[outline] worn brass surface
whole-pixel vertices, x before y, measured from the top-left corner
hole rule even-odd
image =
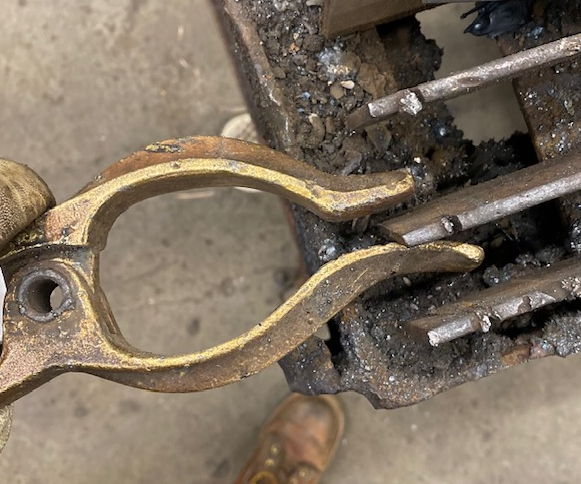
[[[164,356],[144,352],[129,345],[119,330],[99,283],[98,271],[99,253],[105,245],[108,232],[117,217],[132,204],[149,197],[171,191],[191,188],[238,185],[261,189],[284,196],[330,220],[345,220],[381,210],[410,196],[413,191],[413,182],[406,172],[340,177],[325,174],[272,150],[245,142],[218,138],[193,138],[156,144],[115,164],[72,199],[48,211],[35,224],[15,238],[0,260],[8,279],[4,341],[0,363],[0,405],[10,403],[60,374],[72,371],[85,372],[131,386],[162,392],[191,392],[221,386],[253,374],[287,354],[361,293],[379,281],[395,275],[415,272],[470,271],[482,260],[482,249],[471,245],[441,242],[408,248],[395,244],[374,247],[347,254],[325,265],[302,286],[298,292],[263,321],[239,337],[202,352],[177,356]],[[54,309],[50,304],[51,291],[58,286],[62,289],[62,303]]]
[[[75,197],[48,212],[38,225],[44,244],[62,244],[103,248],[110,228],[118,216],[130,206],[145,199],[168,192],[205,187],[244,186],[277,194],[305,207],[324,219],[332,221],[343,221],[378,212],[412,197],[414,188],[412,176],[404,170],[366,175],[343,177],[327,174],[278,152],[257,144],[217,137],[197,137],[179,140],[171,140],[147,146],[145,151],[138,152],[113,165]],[[28,246],[21,238],[16,244]]]

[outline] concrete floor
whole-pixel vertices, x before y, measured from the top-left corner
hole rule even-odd
[[[69,196],[110,163],[151,142],[174,136],[217,133],[226,119],[245,109],[206,1],[104,0],[38,2],[19,1],[3,3],[3,28],[0,32],[0,155],[28,163],[46,179],[60,201]],[[118,221],[103,256],[102,281],[118,320],[130,341],[144,349],[172,353],[196,350],[234,336],[264,317],[279,304],[282,290],[277,282],[296,267],[297,254],[276,197],[213,189],[196,198],[174,194],[139,204]],[[283,376],[276,366],[259,375],[223,389],[192,395],[156,395],[81,375],[62,376],[16,403],[12,436],[0,458],[0,475],[14,484],[99,483],[228,483],[251,452],[262,421],[287,391]],[[581,471],[579,431],[581,387],[580,358],[538,361],[473,384],[469,384],[411,408],[377,412],[358,395],[343,395],[349,422],[339,454],[324,483],[513,483],[548,482],[559,484],[578,482]],[[496,118],[506,119],[503,104],[479,103],[473,96],[461,118],[465,130],[473,139],[504,134]],[[455,46],[426,21],[426,29],[443,44]],[[472,53],[451,56],[468,66],[477,60]],[[440,18],[452,18],[449,9]]]

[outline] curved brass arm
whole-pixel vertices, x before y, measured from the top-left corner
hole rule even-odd
[[[132,205],[147,198],[174,191],[206,187],[245,186],[280,195],[308,209],[324,219],[331,221],[343,221],[382,211],[408,199],[414,194],[414,184],[412,176],[404,170],[376,174],[343,176],[327,174],[274,150],[253,143],[218,137],[194,137],[157,143],[118,162],[104,172],[76,196],[52,209],[40,221],[39,231],[44,235],[43,244],[62,244],[103,248],[110,228],[119,215]],[[20,239],[16,244],[24,245]]]
[[[58,375],[70,371],[85,372],[134,387],[163,392],[194,392],[225,385],[256,373],[290,352],[360,294],[378,282],[393,276],[421,272],[466,272],[478,266],[484,254],[478,246],[448,242],[438,242],[409,248],[396,244],[378,246],[344,255],[322,267],[288,300],[263,321],[237,338],[204,351],[182,356],[164,356],[144,352],[130,346],[121,335],[98,284],[90,254],[85,252],[81,258],[55,257],[24,268],[17,274],[7,299],[7,317],[5,323],[5,345],[0,362],[0,405],[11,402]],[[65,305],[52,313],[47,307],[42,313],[43,286],[52,281],[63,289]],[[79,271],[79,265],[90,269]]]

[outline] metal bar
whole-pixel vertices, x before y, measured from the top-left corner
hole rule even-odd
[[[492,326],[508,319],[530,312],[547,305],[563,301],[567,299],[581,297],[581,260],[574,258],[557,263],[550,267],[537,270],[531,274],[477,293],[466,299],[437,308],[435,315],[415,320],[409,323],[408,332],[413,336],[435,346],[479,331],[488,332]]]
[[[459,72],[445,78],[423,83],[415,87],[401,90],[383,98],[373,101],[358,109],[348,116],[346,122],[348,130],[354,131],[385,120],[390,116],[397,113],[406,113],[414,116],[422,111],[424,104],[438,100],[445,100],[455,98],[475,91],[504,80],[508,80],[521,75],[531,70],[556,64],[581,53],[581,34],[577,34],[489,62],[476,67]]]
[[[465,188],[422,205],[416,210],[380,224],[382,232],[399,243],[412,246],[444,238],[458,232],[490,222],[550,200],[581,190],[581,156],[571,156],[535,165],[489,181],[481,184]]]

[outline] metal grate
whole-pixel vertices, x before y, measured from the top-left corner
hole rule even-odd
[[[432,80],[443,55],[435,43],[424,38],[415,19],[410,16],[367,31],[326,39],[319,30],[322,8],[311,2],[259,2],[224,0],[229,30],[256,119],[270,145],[335,174],[379,172],[404,167],[414,175],[418,189],[414,202],[351,224],[326,224],[295,206],[293,210],[298,236],[310,271],[325,263],[327,255],[394,240],[411,245],[443,237],[475,243],[485,248],[487,257],[479,271],[458,276],[417,276],[380,284],[344,311],[330,326],[331,338],[325,342],[313,337],[281,362],[291,387],[309,394],[354,390],[366,395],[378,407],[391,408],[416,403],[446,389],[532,359],[555,354],[562,356],[581,351],[580,281],[577,277],[581,247],[581,198],[578,194],[581,77],[577,57],[580,53],[581,7],[576,1],[553,2],[538,0],[532,3],[532,20],[514,32],[497,37],[503,58],[439,80]],[[530,132],[496,142],[490,141],[475,146],[461,135],[443,101],[510,78]]]

